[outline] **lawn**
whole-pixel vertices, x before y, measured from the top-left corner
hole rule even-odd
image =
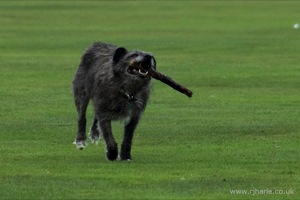
[[[300,48],[300,29],[293,28],[294,23],[300,23],[299,2],[294,1],[87,1],[0,1],[0,134],[1,140],[0,153],[0,199],[300,199],[300,66],[299,62]],[[190,99],[154,79],[150,101],[136,132],[132,152],[133,160],[129,162],[114,161],[110,162],[105,159],[105,146],[102,140],[99,145],[89,144],[84,151],[80,151],[71,143],[75,140],[77,115],[73,101],[71,83],[83,51],[95,41],[103,41],[134,49],[139,49],[152,52],[156,58],[158,69],[194,91],[194,96]],[[120,145],[122,137],[122,122],[113,122],[113,131]],[[93,112],[89,106],[88,123],[91,124]]]

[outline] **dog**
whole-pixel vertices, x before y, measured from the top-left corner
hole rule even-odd
[[[83,53],[79,66],[72,82],[75,104],[78,114],[78,127],[77,136],[74,143],[78,149],[84,149],[87,143],[86,128],[86,111],[90,100],[93,102],[95,116],[90,131],[90,138],[92,142],[97,142],[101,136],[104,138],[106,145],[106,158],[111,161],[116,160],[118,157],[122,160],[131,160],[131,149],[133,136],[141,116],[145,109],[150,95],[151,85],[151,76],[148,75],[148,69],[156,70],[156,62],[154,57],[151,53],[138,50],[128,51],[126,48],[100,42],[96,42]],[[120,151],[120,155],[118,155],[118,147],[112,133],[111,124],[112,120],[124,120],[124,135]]]

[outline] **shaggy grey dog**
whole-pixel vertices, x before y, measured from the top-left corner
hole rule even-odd
[[[121,146],[120,157],[121,160],[131,160],[131,148],[133,135],[142,113],[145,110],[150,93],[150,88],[151,76],[148,75],[148,70],[155,70],[156,66],[155,60],[151,53],[135,50],[129,52],[125,48],[99,42],[96,42],[83,54],[80,64],[73,81],[73,88],[75,103],[78,113],[78,131],[75,143],[79,149],[83,149],[86,145],[86,112],[89,101],[92,100],[94,106],[95,114],[94,120],[90,129],[90,139],[94,142],[98,140],[102,134],[106,144],[107,151],[106,156],[108,160],[116,160],[118,156],[118,147],[112,133],[111,126],[111,120],[125,120],[124,127],[124,138]]]

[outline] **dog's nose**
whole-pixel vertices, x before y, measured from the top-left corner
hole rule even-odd
[[[153,57],[152,55],[146,54],[145,54],[142,62],[142,66],[146,69],[149,69],[151,66],[151,61]]]
[[[144,67],[145,65],[147,69],[151,68],[156,69],[156,61],[154,57],[150,52],[149,54],[145,54],[144,57],[144,61],[143,59]]]
[[[149,63],[150,63],[153,56],[148,54],[147,53],[144,57],[144,62]]]

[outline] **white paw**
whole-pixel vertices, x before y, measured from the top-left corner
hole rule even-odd
[[[99,140],[99,136],[98,138],[94,138],[90,137],[91,143],[96,143],[94,144],[98,145],[100,138]]]
[[[97,146],[100,140],[102,138],[96,135],[92,135],[91,132],[89,133],[90,137],[89,137],[91,141],[91,143],[95,143]]]
[[[85,140],[83,141],[76,141],[76,140],[72,143],[76,145],[77,149],[82,150],[87,146],[87,142]]]

